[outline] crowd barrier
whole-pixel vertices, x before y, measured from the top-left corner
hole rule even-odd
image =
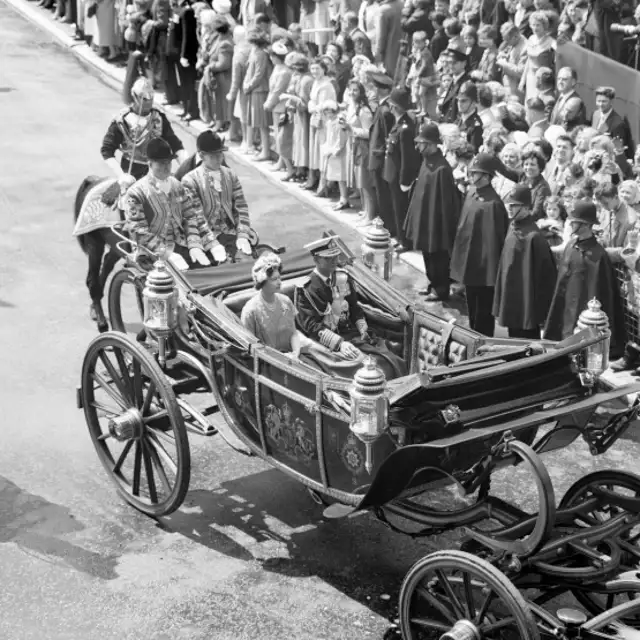
[[[570,67],[578,73],[578,84],[577,91],[587,107],[587,111],[590,115],[595,109],[595,89],[599,86],[612,86],[616,92],[616,98],[614,102],[614,109],[622,116],[627,116],[634,141],[640,140],[640,72],[616,61],[591,51],[573,43],[567,43],[558,46],[556,58],[557,68]]]

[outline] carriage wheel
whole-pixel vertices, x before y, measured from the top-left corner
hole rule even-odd
[[[559,510],[575,506],[587,500],[600,497],[596,494],[599,488],[627,497],[640,498],[640,477],[625,471],[604,470],[591,473],[580,479],[571,486],[561,500]],[[573,590],[576,599],[592,613],[599,614],[627,601],[636,599],[640,594],[640,583],[636,580],[630,582],[626,587],[624,582],[612,582],[610,586],[596,585],[589,591]],[[615,542],[622,549],[622,555],[620,571],[633,570],[640,564],[640,526],[636,526],[624,532]],[[586,514],[576,517],[575,524],[580,527],[587,527],[603,523],[625,512],[624,507],[608,504],[605,500],[601,500],[596,507]],[[640,613],[634,615],[634,627],[640,623]]]
[[[436,640],[440,638],[462,638],[470,640],[539,640],[540,636],[531,610],[520,593],[504,574],[487,562],[474,555],[460,551],[441,551],[430,554],[416,563],[404,578],[399,597],[400,628],[404,640]]]
[[[190,455],[188,439],[181,412],[171,386],[159,366],[147,350],[128,336],[115,332],[109,332],[99,336],[90,343],[83,362],[81,393],[85,417],[94,446],[103,465],[123,498],[133,506],[148,515],[158,517],[171,513],[181,506],[187,492],[190,478]]]
[[[110,284],[108,295],[108,311],[112,330],[134,335],[138,335],[144,330],[143,321],[144,316],[142,291],[143,287],[142,283],[132,270],[124,268],[114,274]],[[123,306],[125,311],[123,314]]]

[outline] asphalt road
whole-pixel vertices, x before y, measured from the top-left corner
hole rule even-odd
[[[97,149],[110,118],[121,106],[118,96],[32,27],[0,3],[0,219],[4,223],[0,239],[0,396],[0,640],[144,640],[177,639],[238,640],[367,639],[382,638],[395,614],[394,603],[403,576],[414,561],[431,550],[455,546],[459,533],[416,541],[393,534],[368,515],[342,521],[326,521],[303,487],[258,461],[237,455],[216,439],[192,440],[192,487],[182,510],[158,523],[123,505],[99,464],[74,398],[84,351],[96,332],[88,317],[88,297],[84,284],[86,261],[72,237],[71,206],[77,187],[86,174],[105,172]],[[264,239],[296,248],[331,226],[353,246],[360,244],[353,232],[327,220],[245,166],[234,164],[246,189],[255,226]],[[594,460],[582,444],[547,459],[559,494],[584,473],[598,467],[634,468],[640,447],[629,439],[606,456]],[[497,478],[496,490],[518,502],[533,505],[525,469]],[[408,290],[422,285],[419,278],[399,267],[396,284]],[[436,496],[451,505],[452,496],[446,493]],[[193,140],[183,134],[186,145],[193,150]]]

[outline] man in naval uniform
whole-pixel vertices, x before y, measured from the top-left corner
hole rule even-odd
[[[170,260],[178,269],[184,270],[192,266],[207,266],[211,264],[203,249],[197,213],[189,194],[182,184],[171,175],[171,165],[174,155],[170,144],[161,138],[155,138],[147,145],[147,154],[149,162],[149,173],[131,186],[125,195],[125,212],[127,223],[127,229],[135,242],[162,258]]]
[[[173,154],[177,155],[180,162],[184,161],[188,156],[181,141],[176,135],[167,117],[160,111],[153,107],[153,87],[146,77],[139,77],[133,84],[130,91],[131,97],[131,104],[120,112],[111,122],[103,139],[101,147],[101,155],[117,179],[123,192],[137,180],[148,173],[147,146],[152,139],[163,138],[170,146]],[[117,151],[121,152],[120,162],[115,157]]]
[[[224,153],[227,149],[221,137],[210,130],[206,130],[197,137],[197,150],[202,164],[182,177],[182,183],[195,206],[198,216],[204,250],[210,253],[215,263],[225,262],[230,254],[234,256],[237,250],[246,255],[251,255],[252,251],[249,241],[250,225],[248,206],[238,177],[232,169],[223,165]]]
[[[406,369],[404,362],[390,350],[384,340],[371,337],[363,310],[358,304],[357,294],[347,270],[336,268],[341,251],[335,242],[336,236],[331,236],[305,245],[312,255],[316,266],[306,282],[297,288],[295,296],[298,328],[309,338],[319,343],[324,348],[319,354],[310,347],[310,353],[325,370],[347,377],[353,376],[362,363],[364,354],[374,354],[378,359],[378,364],[389,379],[405,375]]]

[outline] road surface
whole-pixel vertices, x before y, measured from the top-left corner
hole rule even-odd
[[[82,357],[96,330],[88,317],[88,297],[84,284],[86,261],[71,236],[71,208],[76,189],[85,175],[105,173],[98,149],[106,125],[121,106],[119,96],[92,76],[73,58],[0,2],[0,142],[0,209],[3,228],[0,237],[0,381],[1,432],[0,459],[0,638],[8,640],[245,640],[334,639],[369,640],[383,637],[395,615],[394,604],[402,577],[414,561],[431,550],[455,546],[459,533],[416,541],[393,534],[368,515],[342,521],[326,521],[303,487],[260,462],[234,454],[218,439],[192,440],[192,488],[182,510],[158,523],[139,514],[121,502],[98,462],[75,398]],[[278,242],[285,234],[287,247],[297,248],[331,226],[357,248],[358,236],[303,205],[246,166],[233,163],[245,187],[254,223],[264,240]],[[559,493],[586,471],[609,466],[633,468],[640,447],[629,439],[605,457],[593,460],[582,444],[548,459]],[[498,491],[524,503],[531,503],[525,471],[493,484]],[[397,285],[410,291],[424,283],[405,267],[399,269]],[[193,139],[181,133],[188,149],[194,149]]]

